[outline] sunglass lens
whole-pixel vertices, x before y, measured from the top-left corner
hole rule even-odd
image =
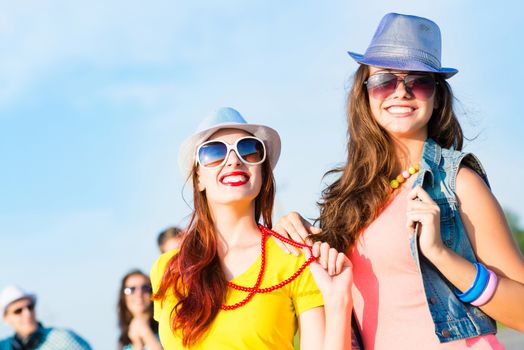
[[[379,99],[384,98],[394,92],[396,88],[397,82],[397,78],[394,74],[388,73],[383,73],[381,74],[376,74],[369,77],[367,81],[367,85],[368,93],[375,98]]]
[[[35,306],[34,302],[25,306],[18,308],[14,310],[13,309],[13,314],[20,315],[23,311],[23,310],[27,308],[28,310],[32,312],[34,310]]]
[[[198,159],[200,164],[205,167],[211,167],[218,166],[226,158],[227,154],[227,147],[224,143],[220,142],[211,142],[202,146],[199,150],[198,155]]]
[[[261,162],[264,158],[264,148],[262,143],[258,139],[252,138],[245,138],[240,140],[237,144],[237,149],[240,157],[247,163],[255,164]]]
[[[435,88],[435,81],[433,77],[425,75],[408,75],[405,79],[406,84],[408,89],[410,89],[415,97],[421,99],[427,99],[433,95]]]

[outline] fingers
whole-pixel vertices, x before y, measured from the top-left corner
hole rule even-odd
[[[329,258],[330,247],[328,243],[324,242],[320,244],[320,253],[319,260],[322,267],[323,268],[326,270],[328,270],[328,266]]]
[[[328,273],[332,276],[338,274],[336,270],[337,270],[337,261],[339,253],[335,248],[330,248],[329,252],[328,265]]]
[[[288,237],[295,241],[300,243],[304,243],[306,239],[310,234],[314,234],[319,233],[319,229],[312,226],[309,222],[304,219],[296,212],[291,212],[280,219],[277,223],[272,229],[285,237]],[[298,250],[294,247],[280,242],[278,245],[287,253],[293,253],[294,255],[298,255]]]
[[[336,265],[335,274],[340,274],[342,271],[344,267],[352,267],[352,264],[348,257],[344,254],[342,253],[338,253],[337,256],[336,261]]]
[[[418,198],[421,201],[425,203],[434,203],[433,199],[432,199],[426,191],[420,186],[417,186],[412,189],[408,195],[408,199],[414,200]]]
[[[316,258],[318,258],[320,255],[320,247],[322,242],[315,242],[312,247],[313,256]]]
[[[338,252],[335,248],[331,248],[329,244],[325,242],[315,242],[312,248],[313,254],[317,259],[321,267],[328,272],[329,275],[332,276],[340,274],[344,267],[348,267],[352,266],[349,260],[344,253]]]
[[[272,236],[271,235],[271,240],[272,238],[275,242],[285,253],[289,254],[293,253],[288,248],[288,245],[287,245],[280,240]],[[283,233],[278,232],[281,234]],[[275,230],[274,227],[273,230]],[[293,246],[292,248],[294,248]],[[294,255],[296,255],[295,253]]]
[[[426,191],[425,191],[419,186],[414,187],[408,195],[407,214],[407,218],[406,225],[410,234],[414,233],[417,223],[429,226],[434,224],[434,222],[440,220],[440,208],[433,200]]]

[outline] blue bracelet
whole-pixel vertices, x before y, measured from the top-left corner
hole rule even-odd
[[[460,300],[464,302],[469,303],[477,299],[482,293],[486,287],[489,280],[489,273],[487,269],[483,264],[476,262],[474,264],[477,270],[477,273],[473,284],[468,290],[461,294],[460,291],[456,290],[455,293]]]

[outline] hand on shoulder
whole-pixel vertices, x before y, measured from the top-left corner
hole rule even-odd
[[[288,237],[293,240],[300,243],[309,243],[307,239],[309,235],[319,234],[322,230],[312,225],[297,212],[290,212],[279,219],[272,229],[283,236]],[[299,253],[296,248],[281,242],[279,240],[275,240],[280,247],[286,252],[298,255]]]

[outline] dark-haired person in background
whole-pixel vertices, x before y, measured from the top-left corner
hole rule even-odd
[[[132,270],[123,277],[120,288],[117,308],[120,333],[118,344],[120,350],[162,350],[158,337],[158,324],[153,318],[153,305],[151,299],[151,286],[149,277],[139,270]]]
[[[179,247],[183,236],[183,232],[181,228],[175,227],[169,227],[158,234],[157,242],[159,249],[162,254]]]

